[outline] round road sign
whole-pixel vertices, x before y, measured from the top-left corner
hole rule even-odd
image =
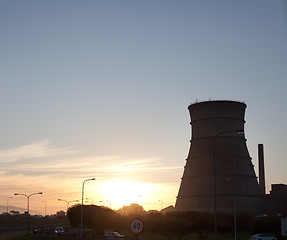
[[[133,233],[138,234],[142,232],[144,226],[143,221],[139,218],[134,218],[130,223],[130,229]]]

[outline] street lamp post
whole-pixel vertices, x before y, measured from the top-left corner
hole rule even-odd
[[[93,205],[94,203],[93,199],[86,198],[85,202],[87,202],[85,203],[91,202]]]
[[[237,240],[237,231],[236,224],[237,226],[236,219],[236,209],[235,194],[235,188],[234,183],[232,184],[233,190],[233,207],[234,223],[234,240]]]
[[[161,211],[163,208],[163,204],[162,200],[157,200],[160,201],[161,205]]]
[[[138,198],[141,197],[142,197],[142,195],[138,195],[136,198],[136,214],[138,211],[139,206],[138,202]]]
[[[98,202],[94,202],[97,203],[102,203],[102,201],[96,201]]]
[[[87,179],[83,181],[82,188],[82,197],[81,212],[81,216],[80,231],[80,239],[82,239],[83,233],[83,209],[84,193],[84,185],[86,181],[91,181],[96,179],[94,178],[90,178],[92,179]]]
[[[66,202],[67,205],[66,210],[66,215],[68,210],[69,206],[69,203],[72,202],[79,202],[79,200],[72,200],[68,201],[63,199],[58,199],[58,201],[62,201]]]
[[[42,194],[42,192],[36,192],[38,193],[33,193],[29,195],[20,193],[14,193],[14,195],[22,195],[26,197],[27,197],[27,213],[29,216],[29,200],[31,196],[38,194]]]
[[[243,134],[244,132],[244,130],[225,130],[227,131],[223,131],[217,134],[213,137],[213,170],[214,190],[214,218],[215,236],[215,240],[219,239],[218,238],[217,223],[217,198],[216,181],[216,160],[215,145],[217,137],[223,134],[227,133],[236,132],[239,134]]]
[[[111,207],[111,202],[112,201],[106,200],[109,207],[110,209]]]
[[[46,214],[43,216],[47,216],[46,215],[47,206],[46,201],[42,201],[45,205],[45,210],[44,214]]]
[[[7,200],[7,213],[9,213],[8,208],[9,205],[8,202],[9,199],[13,197],[8,197]]]
[[[233,213],[234,229],[234,240],[237,240],[237,236],[236,223],[236,207],[235,192],[235,186],[234,181],[232,181],[228,178],[225,180],[229,182],[227,183],[230,183],[232,187],[232,192],[233,208]]]

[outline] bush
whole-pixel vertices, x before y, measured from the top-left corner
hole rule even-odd
[[[99,234],[103,234],[105,230],[111,228],[116,222],[118,218],[117,214],[113,211],[111,209],[94,205],[84,205],[83,208],[83,227],[89,228],[94,230]],[[83,207],[79,204],[77,205],[72,206],[74,207],[69,208],[67,213],[70,223],[71,227],[80,227],[81,221],[81,207]]]

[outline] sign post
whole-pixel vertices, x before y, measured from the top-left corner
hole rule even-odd
[[[139,218],[135,218],[131,220],[130,225],[130,229],[135,235],[136,233],[137,239],[139,239],[139,235],[143,230],[144,227],[143,220]]]

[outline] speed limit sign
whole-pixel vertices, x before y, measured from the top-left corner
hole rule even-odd
[[[130,229],[133,233],[138,234],[142,232],[143,230],[144,225],[142,219],[138,218],[134,218],[130,223]]]

